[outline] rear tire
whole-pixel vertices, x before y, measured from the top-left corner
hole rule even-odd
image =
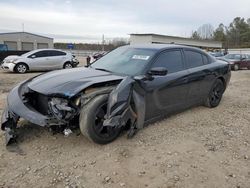
[[[213,85],[210,92],[208,97],[207,98],[205,102],[205,106],[212,108],[217,107],[219,105],[222,98],[223,94],[225,90],[225,87],[223,83],[220,79],[217,79]]]
[[[103,125],[104,117],[107,111],[108,94],[105,95],[102,95],[98,96],[93,99],[85,106],[83,108],[80,113],[79,122],[80,129],[82,134],[92,141],[99,144],[106,144],[111,142],[116,139],[119,135],[121,131],[121,128],[109,127],[104,127]]]
[[[65,69],[69,69],[73,68],[73,66],[70,62],[66,62],[63,67]]]
[[[26,73],[28,70],[28,66],[26,64],[22,63],[19,63],[15,66],[14,71],[17,73],[23,74]]]

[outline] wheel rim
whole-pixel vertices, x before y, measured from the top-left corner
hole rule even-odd
[[[96,110],[95,119],[94,130],[97,136],[104,138],[109,138],[115,136],[117,133],[118,129],[117,129],[113,127],[107,126],[103,126],[104,119],[107,109],[107,103],[102,105]]]
[[[65,69],[69,69],[72,68],[72,65],[68,63],[66,64],[65,65]]]
[[[19,71],[17,72],[24,73],[25,73],[27,69],[25,65],[18,65],[17,70]]]
[[[213,89],[211,95],[211,102],[212,104],[216,104],[220,102],[223,92],[223,85],[220,83],[218,83]]]

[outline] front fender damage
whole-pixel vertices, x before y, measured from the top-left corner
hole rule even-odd
[[[130,77],[126,77],[126,78],[122,80],[118,86],[111,92],[109,96],[107,113],[104,122],[104,126],[108,126],[117,127],[119,128],[126,125],[129,120],[130,122],[130,129],[128,135],[128,137],[132,137],[136,132],[138,129],[142,129],[144,124],[145,114],[145,97],[141,91],[139,86],[138,81],[137,81]]]
[[[107,114],[105,115],[104,126],[112,126],[121,127],[126,126],[129,121],[130,127],[128,136],[130,137],[134,135],[136,131],[143,128],[145,116],[145,98],[144,93],[140,86],[139,81],[134,79],[131,77],[125,77],[118,85],[114,85],[89,88],[85,89],[84,93],[79,93],[80,106],[67,106],[73,101],[67,103],[64,98],[61,102],[55,99],[48,102],[48,107],[50,115],[48,116],[40,114],[27,107],[22,103],[25,102],[25,95],[19,95],[18,93],[19,89],[17,88],[12,91],[9,96],[9,106],[3,111],[1,122],[1,128],[4,132],[5,130],[6,146],[16,141],[17,134],[16,133],[17,123],[20,117],[21,117],[35,124],[42,126],[51,128],[54,127],[59,126],[61,132],[61,128],[69,129],[74,127],[71,124],[71,120],[79,114],[81,109],[85,107],[92,99],[99,95],[109,94]],[[61,111],[66,113],[58,113]]]

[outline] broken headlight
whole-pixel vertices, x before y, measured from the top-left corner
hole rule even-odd
[[[49,101],[48,105],[51,113],[59,120],[66,120],[66,121],[70,119],[75,113],[75,109],[71,107],[70,108],[69,102],[68,100],[60,98],[53,98]]]
[[[81,97],[79,97],[74,100],[74,104],[79,107],[81,103]]]

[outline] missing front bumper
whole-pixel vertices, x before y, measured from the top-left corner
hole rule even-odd
[[[12,89],[7,98],[7,106],[4,110],[2,114],[1,121],[1,129],[6,132],[5,133],[6,145],[10,144],[10,143],[14,142],[17,136],[16,133],[17,123],[20,117],[32,123],[43,127],[48,125],[52,125],[61,124],[56,119],[46,116],[28,107],[23,103],[22,96],[22,90],[23,90],[25,86],[25,81],[17,86],[13,89]]]

